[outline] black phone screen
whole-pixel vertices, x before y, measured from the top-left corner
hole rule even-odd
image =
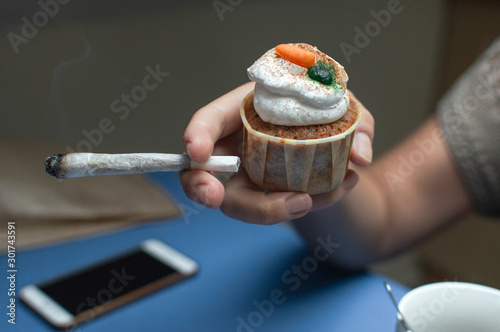
[[[168,266],[139,249],[127,254],[66,276],[37,286],[56,301],[69,312],[75,316],[80,313],[111,301],[151,283],[176,273],[174,269]]]

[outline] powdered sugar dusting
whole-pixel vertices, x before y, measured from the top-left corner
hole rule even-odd
[[[327,86],[310,79],[305,68],[292,63],[280,57],[273,48],[268,51],[247,70],[249,78],[257,83],[255,88],[254,99],[254,105],[257,112],[264,121],[279,125],[296,126],[330,123],[339,119],[346,113],[349,103],[346,86],[347,76],[342,66],[332,59],[311,46],[307,45],[315,51],[317,58],[333,63],[336,70],[336,77],[338,84],[334,86]],[[298,46],[307,44],[294,44]]]

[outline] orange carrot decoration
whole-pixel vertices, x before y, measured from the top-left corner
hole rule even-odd
[[[315,57],[314,53],[305,50],[296,46],[287,44],[281,44],[277,46],[276,45],[275,50],[279,56],[286,60],[291,62],[297,65],[307,68],[315,64]]]

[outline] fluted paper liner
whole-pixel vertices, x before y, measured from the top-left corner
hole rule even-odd
[[[355,130],[361,118],[361,110],[358,111],[358,117],[355,123],[343,133],[325,138],[301,140],[289,139],[273,136],[254,130],[249,124],[245,116],[245,106],[248,100],[253,97],[253,91],[244,98],[240,109],[240,113],[244,127],[243,140],[242,163],[251,180],[262,188],[274,191],[293,191],[306,192],[312,195],[331,191],[339,186],[342,182],[346,173]]]

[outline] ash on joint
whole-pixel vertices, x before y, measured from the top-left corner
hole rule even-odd
[[[58,175],[61,170],[61,163],[62,157],[65,155],[61,154],[56,154],[48,157],[45,162],[45,172],[55,177],[58,177]]]

